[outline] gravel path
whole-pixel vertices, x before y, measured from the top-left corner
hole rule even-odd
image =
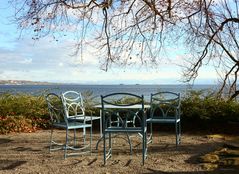
[[[176,149],[174,144],[175,140],[175,135],[166,133],[154,134],[154,142],[148,146],[148,157],[144,166],[141,165],[141,145],[138,137],[132,137],[133,147],[133,155],[130,156],[129,151],[129,147],[126,141],[121,138],[115,138],[113,141],[113,157],[107,161],[107,165],[103,167],[103,159],[102,142],[99,147],[99,150],[95,150],[96,143],[99,138],[99,134],[93,134],[93,150],[92,154],[86,154],[82,156],[70,157],[65,160],[63,158],[63,151],[58,151],[50,153],[48,147],[49,143],[50,131],[46,130],[43,130],[32,133],[24,133],[16,134],[0,135],[0,173],[9,174],[9,173],[20,174],[31,173],[46,174],[52,174],[57,173],[61,174],[80,173],[103,173],[107,174],[116,173],[167,173],[173,173],[177,174],[181,173],[185,174],[194,173],[239,173],[238,171],[223,170],[217,171],[206,171],[198,162],[198,157],[206,153],[217,149],[223,145],[223,139],[217,138],[211,138],[205,135],[194,135],[184,134],[182,137],[182,144]],[[57,130],[55,135],[57,139],[64,140],[65,132],[61,130]]]

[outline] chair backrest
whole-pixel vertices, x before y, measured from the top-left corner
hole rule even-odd
[[[67,91],[62,94],[62,99],[66,116],[67,116],[67,118],[84,117],[85,115],[85,109],[83,105],[83,99],[81,95],[81,93],[74,91]]]
[[[125,129],[128,127],[141,127],[145,125],[144,108],[144,97],[129,93],[112,93],[112,94],[101,96],[102,109],[103,121],[103,129],[105,129],[108,127],[116,127],[120,128]]]
[[[47,102],[49,114],[50,114],[51,121],[53,124],[56,123],[60,123],[66,121],[66,118],[64,116],[64,111],[62,102],[61,98],[56,94],[54,93],[50,93],[46,95],[46,98],[45,96]]]
[[[153,118],[161,118],[159,119],[168,118],[180,118],[181,113],[180,109],[181,101],[180,97],[180,93],[168,92],[157,92],[159,93],[151,94],[150,105],[150,117]]]

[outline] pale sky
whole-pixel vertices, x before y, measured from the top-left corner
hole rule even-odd
[[[28,80],[37,81],[60,82],[70,83],[93,84],[118,84],[122,83],[127,84],[170,84],[181,83],[181,68],[176,65],[172,65],[172,62],[180,63],[185,55],[178,55],[170,54],[170,56],[162,61],[162,63],[155,68],[135,66],[117,68],[119,67],[112,67],[106,72],[100,69],[100,63],[96,56],[89,52],[85,52],[82,60],[80,56],[72,56],[74,44],[73,39],[67,38],[61,40],[57,42],[48,37],[35,41],[31,39],[32,36],[28,34],[24,34],[20,36],[20,32],[15,25],[10,21],[13,14],[12,10],[8,8],[7,1],[1,1],[0,4],[0,80]],[[200,71],[200,75],[196,82],[202,84],[211,84],[217,82],[215,72],[210,67],[206,67]]]

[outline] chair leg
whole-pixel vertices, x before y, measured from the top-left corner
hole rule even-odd
[[[151,140],[150,138],[151,142],[152,142],[153,137],[152,139],[153,135],[153,123],[151,122],[150,126],[150,130],[151,134],[150,136]]]
[[[178,130],[177,121],[175,124],[175,129],[176,143],[176,148],[178,145]]]
[[[126,133],[126,134],[130,148],[130,155],[132,155],[132,146],[130,138],[128,133]]]
[[[111,157],[112,153],[111,149],[112,151],[111,133],[108,133],[108,137],[109,141],[108,140],[109,145],[108,143],[109,148],[107,149],[109,149],[107,153],[106,148],[106,137],[104,132],[103,135],[103,143],[104,149],[103,147],[104,153],[104,165],[106,165],[106,163],[107,159]]]
[[[103,147],[104,157],[104,166],[106,163],[106,140],[105,133],[103,133],[103,143],[104,149]]]
[[[90,128],[90,154],[92,154],[92,125]]]
[[[144,165],[144,161],[145,149],[145,144],[144,140],[145,134],[143,132],[142,145],[142,165]]]
[[[179,127],[179,145],[181,142],[181,122],[177,123],[180,125],[178,125]]]
[[[64,155],[64,159],[66,159],[67,155],[68,141],[68,129],[66,129],[66,139],[65,144]]]
[[[99,143],[103,140],[103,132],[101,138],[97,141],[96,146],[96,150],[98,150]]]
[[[83,128],[83,140],[85,146],[86,140],[86,128]]]
[[[110,132],[109,134],[109,157],[111,157],[112,153],[112,138],[111,140],[112,137]],[[107,158],[108,158],[108,157],[107,156]]]
[[[153,133],[152,122],[150,122],[150,133],[147,144],[152,143],[152,138],[153,134],[152,136]]]
[[[178,123],[175,123],[176,135],[176,148],[181,142],[181,126],[180,122],[176,122]]]
[[[147,149],[147,132],[143,132],[142,143],[142,165],[144,165],[146,157]]]

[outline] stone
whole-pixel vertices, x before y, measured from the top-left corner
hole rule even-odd
[[[204,155],[199,158],[200,162],[207,163],[217,163],[219,160],[219,156],[218,155],[213,153],[209,153],[209,154]]]
[[[219,163],[220,165],[225,166],[234,166],[239,168],[239,157],[235,157],[233,158],[225,158],[220,160]]]
[[[205,170],[212,171],[218,168],[218,164],[207,163],[203,163],[201,164],[203,169]]]
[[[239,157],[239,149],[237,150],[227,149],[227,150],[219,152],[220,155],[228,157]]]

